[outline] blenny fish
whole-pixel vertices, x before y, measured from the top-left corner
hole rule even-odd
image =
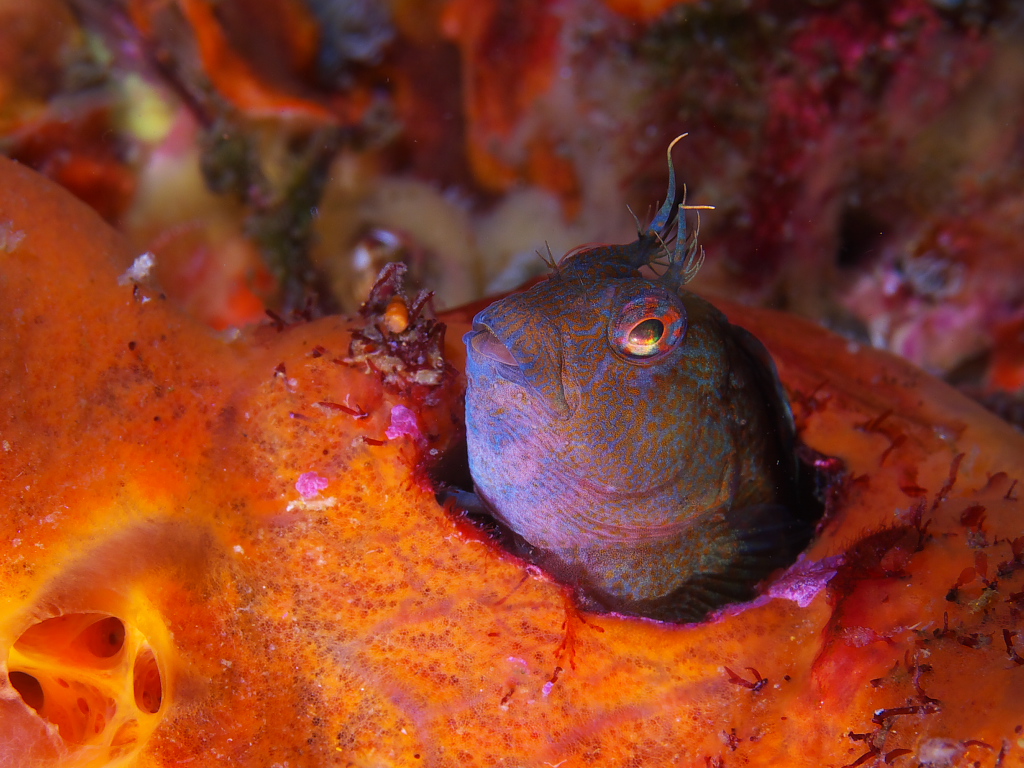
[[[563,257],[549,278],[526,291],[495,302],[477,315],[465,339],[468,349],[467,429],[470,469],[477,494],[487,510],[510,529],[528,557],[573,588],[583,606],[673,621],[697,621],[719,605],[750,598],[758,581],[792,560],[808,538],[808,529],[797,509],[795,442],[791,411],[769,354],[750,332],[732,324],[708,301],[683,288],[704,261],[695,234],[688,236],[684,203],[677,203],[671,142],[668,151],[669,181],[667,198],[650,225],[631,244],[580,248]],[[662,268],[655,278],[640,271],[645,268]]]

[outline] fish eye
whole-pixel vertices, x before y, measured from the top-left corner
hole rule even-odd
[[[686,330],[685,311],[679,302],[666,295],[655,294],[638,297],[626,302],[619,311],[617,319],[609,325],[609,339],[613,348],[625,358],[639,362],[649,362],[659,358],[676,347],[681,342]]]
[[[645,350],[654,348],[664,335],[664,325],[661,320],[653,318],[642,321],[633,327],[628,334],[628,343],[632,351],[636,354],[644,355]]]

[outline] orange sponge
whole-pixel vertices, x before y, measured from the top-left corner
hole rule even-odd
[[[442,330],[407,304],[408,323],[383,323],[390,296],[359,318],[271,325],[229,342],[177,315],[147,282],[145,265],[93,213],[51,184],[9,161],[0,160],[0,662],[0,765],[474,766],[780,765],[1023,766],[1024,558],[1018,479],[1024,476],[1024,437],[939,382],[887,355],[861,348],[793,317],[724,305],[731,319],[761,336],[778,363],[804,442],[846,466],[845,481],[832,486],[823,523],[805,555],[752,601],[690,626],[577,612],[561,587],[438,505],[420,469],[445,453],[458,438],[460,378],[439,359]],[[453,314],[447,335],[457,340],[461,319]]]

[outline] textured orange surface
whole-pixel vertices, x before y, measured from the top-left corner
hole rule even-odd
[[[330,111],[315,103],[278,90],[259,79],[249,63],[232,48],[223,29],[216,18],[215,5],[204,0],[180,0],[181,8],[193,28],[205,70],[219,91],[235,105],[255,115],[272,116],[284,115],[308,118],[315,121],[331,121],[333,117]],[[292,4],[291,13],[298,13],[302,8],[296,4]],[[312,28],[312,21],[305,24]]]
[[[453,0],[446,5],[442,20],[442,32],[459,46],[465,71],[464,106],[468,126],[467,151],[477,180],[486,187],[504,191],[520,180],[520,168],[512,167],[493,151],[496,142],[513,142],[516,124],[550,86],[557,60],[561,22],[550,6],[541,0],[515,3]],[[573,169],[554,155],[542,138],[530,149],[528,177],[559,193],[565,185],[576,193]],[[489,87],[491,82],[507,83],[504,88]],[[569,172],[569,179],[557,178],[558,172]]]
[[[441,509],[413,469],[430,450],[443,450],[456,431],[458,387],[441,387],[414,401],[343,359],[356,321],[332,318],[277,330],[269,326],[230,343],[177,316],[154,291],[117,282],[133,257],[97,217],[57,188],[8,161],[0,161],[0,532],[0,665],[21,687],[0,676],[0,765],[308,765],[312,766],[851,765],[1024,765],[1021,513],[1014,480],[1024,474],[1024,438],[935,380],[887,356],[849,344],[794,318],[728,307],[731,317],[756,331],[776,356],[806,442],[845,461],[850,473],[802,567],[774,584],[773,594],[699,625],[680,626],[575,613],[559,586],[505,554]],[[386,435],[394,406],[404,404],[416,412],[420,436]],[[310,471],[328,484],[313,498],[303,499],[295,484]],[[66,713],[45,722],[22,696],[40,710]]]

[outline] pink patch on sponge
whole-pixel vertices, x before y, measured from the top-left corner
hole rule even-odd
[[[390,441],[403,436],[408,436],[415,440],[421,439],[422,435],[416,415],[410,408],[402,405],[395,405],[391,410],[391,423],[384,433]]]
[[[802,558],[772,584],[767,593],[771,597],[788,599],[796,603],[802,608],[806,608],[836,574],[843,563],[844,559],[840,554],[817,561],[811,561]]]
[[[321,491],[327,488],[329,484],[329,480],[319,475],[315,472],[308,472],[301,475],[298,479],[295,485],[296,490],[301,494],[304,499],[310,499],[319,495]]]

